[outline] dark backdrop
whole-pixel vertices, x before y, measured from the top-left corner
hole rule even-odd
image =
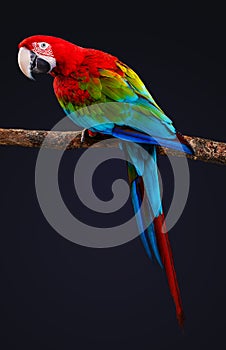
[[[191,180],[189,197],[183,214],[170,234],[186,317],[184,334],[178,328],[172,302],[164,274],[156,264],[151,264],[145,254],[139,238],[119,247],[106,249],[92,249],[73,244],[57,234],[44,218],[36,198],[34,172],[38,150],[15,147],[0,147],[1,170],[0,174],[1,194],[0,274],[1,278],[0,297],[0,349],[97,349],[101,348],[112,349],[210,349],[224,345],[226,276],[225,251],[225,179],[226,171],[224,166],[189,161]],[[102,9],[96,4],[79,9],[65,5],[29,3],[26,8],[14,8],[15,20],[10,19],[11,9],[3,15],[7,17],[5,25],[1,24],[1,52],[0,59],[1,81],[1,127],[37,129],[49,129],[64,116],[53,94],[51,77],[42,77],[35,83],[26,79],[19,70],[17,63],[17,44],[25,37],[35,34],[48,34],[62,37],[83,46],[105,50],[117,56],[137,71],[161,107],[173,120],[175,125],[181,133],[225,141],[226,56],[225,51],[225,27],[220,8],[190,8],[186,5],[173,11],[163,7],[157,10],[141,6],[130,13],[126,7],[107,4]],[[75,155],[67,153],[61,175],[61,186],[65,198],[74,214],[78,209],[84,220],[91,218],[91,214],[82,210],[72,191],[72,173]],[[117,178],[124,171],[123,164],[114,164],[99,171],[96,180],[97,192],[100,197],[109,196],[106,188],[101,195],[101,186],[113,174]],[[166,160],[159,159],[167,187],[165,201],[167,207],[170,201],[171,189],[171,179]],[[97,221],[105,223],[107,219],[98,217]],[[121,220],[125,215],[125,210],[121,214]]]

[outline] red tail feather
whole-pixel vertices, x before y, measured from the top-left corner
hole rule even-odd
[[[184,322],[184,315],[180,293],[175,269],[174,264],[172,252],[165,224],[164,215],[162,214],[154,219],[154,224],[156,235],[158,245],[163,265],[164,265],[169,286],[171,294],[173,298],[175,305],[176,309],[176,313],[179,325],[183,328]]]

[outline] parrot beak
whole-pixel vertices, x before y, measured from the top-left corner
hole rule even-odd
[[[21,47],[19,50],[18,55],[18,63],[21,70],[24,74],[26,76],[30,79],[35,80],[32,74],[33,73],[48,73],[52,68],[50,63],[46,60],[36,55],[33,51],[29,50],[25,47]]]

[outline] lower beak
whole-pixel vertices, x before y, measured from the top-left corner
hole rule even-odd
[[[38,56],[32,51],[31,51],[24,47],[19,48],[18,59],[18,63],[21,70],[24,74],[24,75],[33,80],[34,80],[32,73],[48,73],[51,69],[49,62]]]

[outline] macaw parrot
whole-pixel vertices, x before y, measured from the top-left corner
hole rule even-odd
[[[127,161],[128,179],[133,207],[136,213],[144,199],[145,214],[152,219],[149,226],[145,227],[146,218],[138,214],[137,223],[143,245],[149,258],[153,260],[153,257],[165,272],[172,298],[174,302],[178,323],[182,328],[184,323],[184,314],[180,292],[175,269],[173,256],[168,235],[165,226],[157,167],[156,144],[177,150],[181,150],[185,153],[192,154],[192,149],[177,131],[169,118],[158,105],[135,71],[119,59],[111,54],[95,49],[81,47],[61,38],[45,35],[36,35],[25,38],[18,44],[18,63],[21,70],[29,79],[34,79],[33,73],[49,73],[53,78],[53,86],[56,97],[66,114],[78,125],[87,130],[90,136],[100,133],[109,135],[127,141],[123,149],[128,155],[130,161]],[[116,102],[120,104],[128,104],[132,107],[124,113],[119,109],[118,113],[107,114],[90,113],[78,117],[77,111],[82,108],[92,106],[99,103],[105,103]],[[141,155],[133,145],[142,145],[149,157]]]

